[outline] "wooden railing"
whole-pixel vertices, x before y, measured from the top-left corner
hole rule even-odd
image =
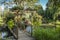
[[[13,35],[16,40],[18,40],[18,28],[16,27],[17,28],[13,28],[13,30],[9,28],[10,31]]]

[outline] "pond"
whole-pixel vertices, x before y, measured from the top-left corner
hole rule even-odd
[[[6,37],[4,36],[7,36],[7,32],[0,32],[0,39],[5,39]]]
[[[26,31],[30,33],[31,33],[32,29],[31,26],[27,26]]]

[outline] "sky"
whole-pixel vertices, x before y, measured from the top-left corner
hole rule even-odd
[[[10,2],[8,1],[12,2],[12,0],[0,0],[0,5],[4,3],[5,2]]]
[[[39,0],[39,2],[42,6],[44,10],[46,9],[46,5],[48,1],[49,0]]]
[[[14,6],[15,6],[15,4],[5,5],[4,6],[4,1],[7,3],[8,2],[14,2],[12,0],[3,0],[3,1],[1,0],[0,1],[0,9],[3,9],[1,10],[0,11],[4,11],[4,7],[6,8],[10,8]]]
[[[46,5],[48,1],[49,0],[39,0],[39,4],[41,4],[44,10],[46,9]],[[0,5],[4,3],[2,2],[6,1],[7,2],[9,2],[9,0],[3,0],[3,1],[1,0],[0,1]],[[1,6],[3,7],[4,5]],[[13,0],[10,0],[11,1]]]

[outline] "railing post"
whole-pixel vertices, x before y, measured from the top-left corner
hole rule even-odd
[[[33,33],[33,29],[31,24],[31,37]]]

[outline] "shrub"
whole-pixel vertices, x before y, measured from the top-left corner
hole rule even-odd
[[[34,33],[33,34],[36,39],[37,40],[60,40],[60,31],[56,30],[57,29],[45,28],[47,29],[41,28],[37,28],[39,29],[34,29]]]
[[[3,17],[0,16],[0,27],[4,25]]]
[[[7,24],[10,29],[12,29],[14,26],[14,21],[12,19],[8,21]]]

